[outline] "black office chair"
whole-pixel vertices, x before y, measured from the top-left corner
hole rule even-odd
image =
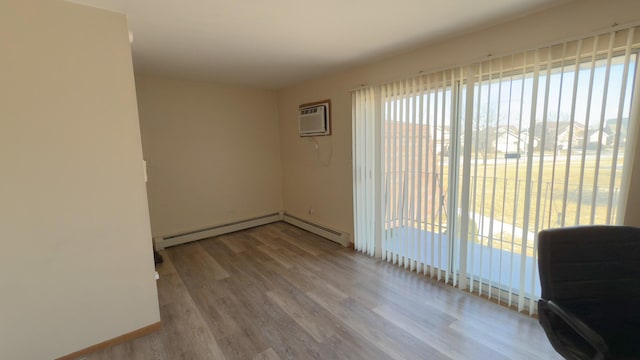
[[[621,226],[579,226],[540,231],[538,241],[538,260],[542,294],[538,309],[540,323],[555,350],[567,359],[640,359],[640,228]]]

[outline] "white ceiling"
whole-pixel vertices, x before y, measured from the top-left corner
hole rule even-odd
[[[135,69],[139,73],[168,75],[173,77],[231,83],[267,88],[278,88],[379,58],[408,50],[415,46],[464,32],[496,24],[544,8],[566,2],[565,0],[314,0],[69,0],[75,2],[127,14],[133,37],[133,54]]]

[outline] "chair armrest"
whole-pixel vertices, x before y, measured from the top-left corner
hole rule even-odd
[[[550,311],[564,322],[598,352],[600,358],[608,358],[609,350],[603,338],[590,327],[573,314],[565,310],[558,304],[547,299],[546,304],[549,311]]]

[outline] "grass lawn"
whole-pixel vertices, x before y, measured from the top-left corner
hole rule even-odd
[[[470,212],[509,225],[507,231],[502,232],[494,225],[492,246],[519,253],[523,229],[533,233],[546,228],[584,224],[603,224],[615,222],[615,211],[617,198],[622,178],[622,167],[624,160],[622,154],[618,155],[618,159],[614,166],[611,152],[604,152],[598,161],[595,153],[587,153],[583,164],[581,154],[572,155],[567,169],[567,153],[554,154],[550,152],[545,154],[541,165],[539,155],[532,160],[532,180],[527,189],[527,160],[524,156],[519,159],[504,159],[503,154],[488,154],[486,164],[481,157],[476,161],[474,155],[471,166]],[[483,238],[479,233],[486,234],[487,230],[478,229],[481,224],[473,223],[470,230],[476,230],[475,241],[489,243],[488,237]],[[528,219],[525,219],[526,192],[531,193]],[[448,172],[446,167],[443,176],[443,183],[446,189],[448,182]],[[615,171],[613,192],[609,191],[612,171]],[[533,252],[533,239],[529,238],[528,254]],[[612,200],[612,213],[607,213],[608,205]],[[597,190],[594,197],[594,190],[597,186]]]
[[[472,221],[469,235],[477,242],[492,243],[492,247],[519,253],[524,231],[535,233],[543,229],[564,226],[615,223],[618,196],[622,180],[623,151],[622,147],[614,164],[612,150],[604,149],[599,158],[595,152],[588,152],[583,155],[574,153],[567,159],[567,152],[546,152],[542,158],[537,153],[531,163],[531,181],[527,184],[527,157],[505,159],[504,153],[488,154],[485,161],[481,155],[472,154],[470,185],[468,190],[459,189],[458,199],[462,199],[462,191],[468,191]],[[449,159],[438,154],[434,159],[438,165],[419,171],[406,171],[407,162],[394,163],[396,171],[386,173],[387,194],[394,194],[386,198],[388,213],[388,227],[400,226],[400,219],[405,218],[408,226],[435,232],[447,231],[446,226],[448,213],[462,206],[449,206]],[[527,237],[527,253],[533,253],[533,235]],[[432,172],[443,164],[440,179]],[[439,205],[441,189],[445,204]],[[414,214],[408,217],[400,215],[407,211]],[[614,172],[613,185],[611,189],[612,172]],[[527,193],[531,202],[527,205]],[[462,174],[458,182],[462,185]],[[436,183],[431,187],[435,175]]]

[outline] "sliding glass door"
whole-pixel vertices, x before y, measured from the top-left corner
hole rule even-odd
[[[616,34],[604,36],[525,53],[518,59],[511,57],[478,64],[474,87],[472,137],[462,145],[470,147],[470,172],[469,237],[467,241],[467,270],[471,280],[469,284],[471,290],[490,292],[497,288],[506,290],[508,303],[513,300],[513,295],[522,295],[531,299],[539,297],[540,291],[536,263],[536,233],[545,228],[590,224],[614,224],[618,222],[617,213],[629,124],[631,97],[634,84],[637,54],[630,49],[615,52],[610,45],[604,53],[598,51],[603,43],[614,43]],[[554,53],[563,55],[554,60]]]
[[[379,255],[389,261],[476,293],[534,311],[535,300],[540,292],[537,274],[536,233],[545,228],[585,224],[614,224],[620,222],[619,201],[629,163],[624,161],[634,134],[636,113],[632,113],[632,98],[636,88],[637,48],[640,38],[633,28],[486,61],[354,92],[354,104],[369,90],[369,105],[378,110],[366,112],[372,143],[363,139],[367,134],[357,127],[356,119],[362,119],[362,112],[354,107],[354,147],[364,143],[373,146],[369,154],[380,154],[368,165],[379,170],[367,172],[365,163],[361,168],[364,173],[379,175],[371,193],[377,202],[354,198],[354,205],[361,209],[374,202],[381,209],[380,224],[371,224],[371,236],[361,242],[379,240]],[[356,224],[367,220],[366,212],[356,215]]]

